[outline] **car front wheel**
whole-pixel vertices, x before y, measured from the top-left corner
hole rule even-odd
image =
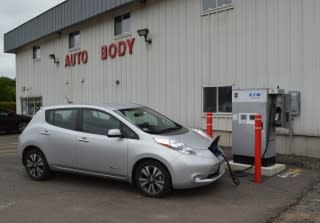
[[[140,164],[136,170],[135,176],[135,180],[137,188],[146,196],[151,197],[161,197],[165,195],[171,190],[172,186],[170,173],[169,172],[164,165],[156,161],[152,160],[148,160]]]
[[[44,156],[40,151],[36,149],[32,149],[25,155],[24,160],[25,167],[28,174],[33,180],[37,180],[38,181],[47,179],[49,177],[50,171],[49,167],[46,160]]]

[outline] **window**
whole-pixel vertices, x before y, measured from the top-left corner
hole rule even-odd
[[[33,60],[37,60],[40,59],[40,46],[33,46]]]
[[[42,98],[40,97],[35,97],[31,98],[25,98],[21,99],[21,110],[23,115],[33,115],[41,108],[42,104]]]
[[[48,123],[53,125],[59,127],[71,130],[77,130],[77,122],[79,110],[77,109],[63,109],[59,110],[50,110],[46,112],[46,120]]]
[[[181,126],[162,115],[150,109],[143,107],[138,107],[140,108],[126,109],[122,109],[118,111],[116,111],[120,114],[133,124],[142,130],[142,131],[153,134],[162,134],[182,129],[182,126]]]
[[[114,35],[116,36],[131,32],[131,22],[130,13],[128,13],[123,15],[115,17],[114,20]]]
[[[5,110],[0,110],[0,116],[8,116],[8,112],[4,111]]]
[[[103,135],[107,135],[108,131],[111,129],[120,129],[124,137],[128,138],[137,139],[138,137],[136,134],[121,122],[117,119],[110,115],[104,112],[99,111],[90,109],[84,109],[82,115],[82,131],[93,134]]]
[[[73,49],[80,48],[80,31],[76,31],[76,32],[69,33],[69,49]]]
[[[203,0],[203,11],[206,11],[219,9],[231,6],[233,6],[233,0]]]
[[[203,91],[204,93],[204,104],[203,111],[206,112],[211,112],[220,113],[218,112],[225,113],[231,113],[232,111],[232,86],[225,86],[221,87],[205,87]]]

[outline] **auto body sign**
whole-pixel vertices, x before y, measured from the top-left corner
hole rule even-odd
[[[126,55],[127,54],[132,55],[135,41],[135,37],[130,39],[122,40],[115,42],[112,43],[108,45],[102,45],[100,48],[100,58],[101,60],[114,59],[118,57],[122,57]],[[86,64],[88,63],[89,58],[89,54],[87,50],[82,50],[66,55],[65,60],[65,67],[73,67],[77,65]]]

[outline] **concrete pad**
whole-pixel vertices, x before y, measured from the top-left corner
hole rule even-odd
[[[287,169],[285,164],[276,164],[268,167],[262,167],[262,175],[265,176],[274,176]],[[236,163],[232,161],[229,162],[229,163],[232,169],[232,170],[236,171],[237,170],[244,170],[250,167],[251,165],[244,164],[238,163]],[[253,174],[254,174],[254,167],[253,167],[246,172]]]

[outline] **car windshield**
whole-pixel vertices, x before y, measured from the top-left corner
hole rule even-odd
[[[161,134],[180,129],[183,127],[162,115],[152,110],[145,107],[139,107],[137,108],[124,109],[118,110],[118,113],[125,117],[125,118],[136,126],[140,128],[142,131],[153,134]]]

